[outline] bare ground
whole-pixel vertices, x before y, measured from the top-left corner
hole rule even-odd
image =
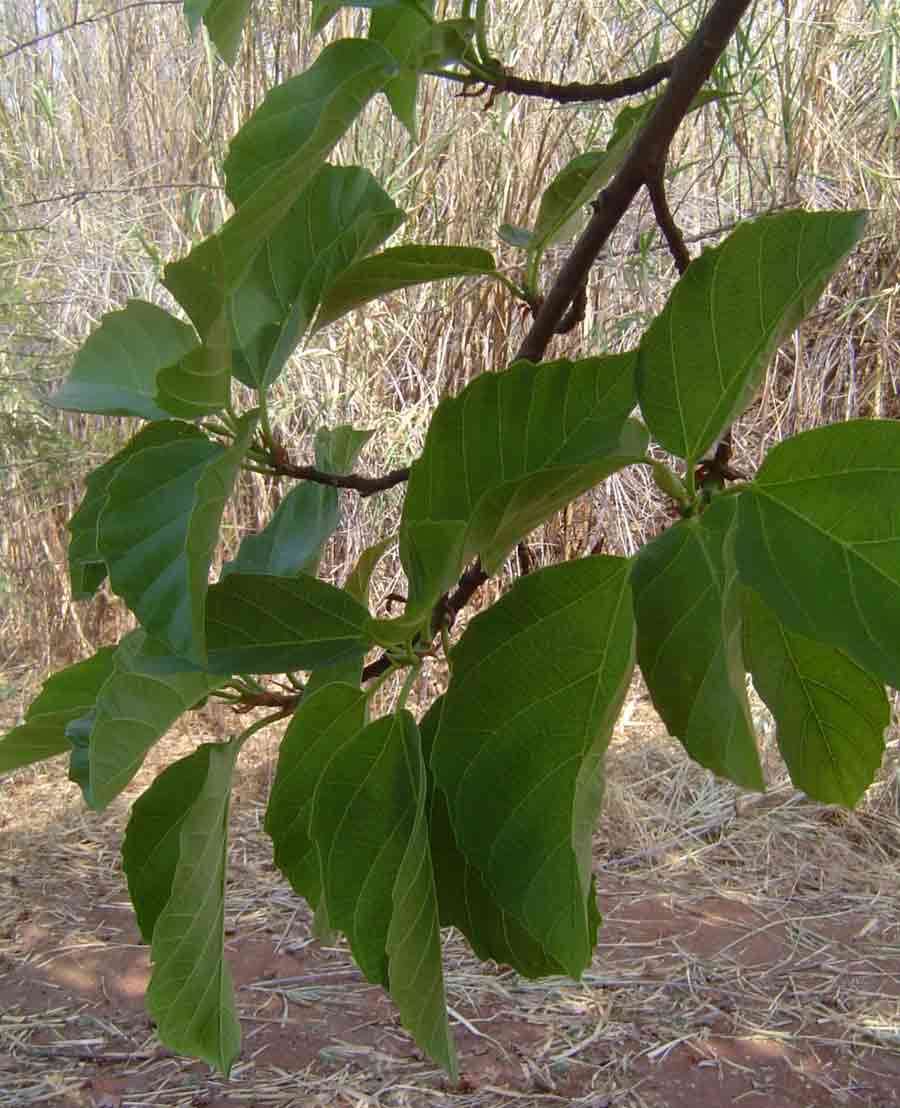
[[[884,1108],[900,1104],[900,818],[895,767],[889,766],[861,811],[852,814],[810,803],[780,778],[776,758],[769,756],[772,787],[765,797],[743,796],[686,762],[677,745],[659,735],[637,703],[610,752],[608,801],[596,845],[596,872],[604,923],[594,964],[582,980],[526,981],[504,967],[479,964],[455,932],[446,938],[447,991],[463,1079],[455,1086],[416,1050],[382,991],[365,983],[343,947],[324,947],[311,938],[309,913],[277,874],[261,827],[274,746],[263,743],[244,764],[235,800],[228,900],[228,954],[235,978],[244,1038],[243,1054],[228,1081],[161,1048],[142,1006],[150,967],[130,910],[117,855],[127,809],[123,801],[101,816],[86,813],[61,764],[25,770],[0,784],[0,1107],[125,1108],[152,1106],[418,1105],[469,1108],[542,1105],[808,1108],[847,1104]],[[188,751],[198,732],[161,743],[128,796],[145,787],[163,762]]]

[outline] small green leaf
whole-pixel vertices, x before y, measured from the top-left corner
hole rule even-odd
[[[224,901],[227,831],[232,776],[239,745],[234,743],[202,745],[193,753],[168,767],[134,804],[123,848],[125,872],[142,933],[151,946],[153,970],[146,1002],[160,1039],[177,1053],[199,1057],[228,1074],[240,1051],[240,1028],[235,1009],[230,971],[224,958]]]
[[[184,0],[184,10],[192,32],[195,31],[201,19],[206,27],[208,33],[219,53],[228,65],[234,65],[240,44],[242,31],[250,9],[250,0]]]
[[[491,895],[478,869],[469,863],[457,844],[443,791],[435,788],[430,774],[429,815],[430,845],[433,862],[441,926],[456,926],[465,936],[479,958],[509,965],[524,976],[531,978],[565,974],[565,969],[553,959],[513,916],[503,910]],[[437,698],[421,722],[423,757],[428,764],[444,698]],[[596,940],[595,934],[591,939],[592,947]]]
[[[0,774],[61,754],[70,752],[71,744],[66,735],[67,726],[83,717],[92,710],[98,694],[113,668],[114,648],[104,647],[88,659],[69,666],[53,675],[44,682],[40,693],[27,710],[24,722],[0,738]]]
[[[369,611],[347,593],[319,579],[307,575],[291,578],[234,573],[210,588],[207,597],[207,619],[208,669],[215,673],[278,673],[313,668],[365,653],[372,644],[364,629],[369,619]]]
[[[532,232],[525,228],[504,222],[498,229],[498,236],[509,245],[516,248],[527,250],[531,248],[534,236]]]
[[[469,863],[478,869],[492,900],[519,923],[549,959],[577,978],[591,960],[597,922],[591,875],[591,841],[602,797],[602,759],[633,670],[634,631],[627,559],[596,556],[541,570],[520,579],[502,599],[474,618],[451,655],[452,675],[434,740],[431,764],[437,788],[444,793],[455,839]]]
[[[394,540],[391,535],[364,550],[351,571],[344,585],[344,589],[363,605],[368,605],[370,580],[376,565],[385,552],[391,545]]]
[[[393,291],[429,282],[458,277],[492,274],[496,271],[493,255],[481,249],[467,247],[410,245],[391,248],[359,262],[345,270],[323,295],[315,329],[320,329],[353,309]]]
[[[86,733],[80,736],[69,731],[69,737],[83,756],[73,758],[73,770],[69,776],[81,786],[87,805],[95,810],[102,810],[127,786],[141,766],[147,753],[177,719],[221,683],[221,678],[194,671],[168,674],[145,673],[143,665],[148,636],[141,630],[135,630],[122,640],[115,653],[113,670],[98,694]]]
[[[106,504],[100,513],[97,535],[98,552],[109,567],[111,587],[123,598],[149,633],[162,640],[176,654],[203,668],[205,659],[204,618],[208,576],[223,509],[256,426],[257,415],[254,411],[242,417],[239,434],[228,448],[212,442],[198,430],[167,446],[158,446],[154,440],[133,439],[131,453],[111,478]]]
[[[306,692],[281,741],[277,767],[266,814],[265,829],[273,841],[275,862],[296,892],[304,897],[313,908],[318,909],[322,891],[319,860],[309,828],[314,793],[325,767],[335,751],[362,729],[366,721],[366,696],[358,687],[336,682],[324,686],[312,694]]]
[[[346,268],[380,246],[402,222],[405,216],[367,171],[358,167],[325,166],[320,168],[282,222],[261,249],[247,275],[228,301],[229,325],[235,351],[234,373],[249,387],[264,388],[272,383],[305,333],[319,304],[321,294]]]
[[[212,341],[214,336],[207,334],[203,344],[189,353],[179,362],[164,369],[158,376],[158,400],[173,416],[188,420],[198,419],[221,410],[229,402],[231,351],[222,349],[222,344]]]
[[[80,506],[67,524],[71,535],[68,556],[73,599],[86,599],[93,595],[106,576],[106,566],[97,544],[97,527],[100,514],[107,501],[110,482],[125,462],[135,454],[145,449],[172,445],[197,437],[196,429],[185,424],[167,420],[147,426],[110,460],[97,468],[87,478],[85,495]]]
[[[738,564],[742,580],[754,589],[789,629],[843,651],[868,672],[896,688],[900,687],[900,560],[900,424],[892,421],[852,421],[801,433],[770,450],[752,485],[740,497]]]
[[[194,330],[154,304],[132,299],[124,309],[108,313],[81,348],[64,386],[47,400],[55,408],[111,415],[134,416],[150,420],[168,419],[172,413],[158,397],[158,378],[162,371],[179,362],[199,346]]]
[[[342,7],[375,9],[376,15],[379,11],[394,9],[416,13],[427,19],[433,7],[433,0],[312,0],[312,11],[311,26],[314,33],[321,31]]]
[[[756,689],[776,719],[776,738],[795,785],[817,801],[854,807],[875,777],[885,752],[884,733],[890,721],[890,706],[883,685],[839,650],[786,629],[776,616],[753,591],[744,590],[744,653]]]
[[[748,789],[764,788],[747,696],[741,647],[741,596],[735,564],[736,503],[733,497],[717,499],[703,515],[679,522],[642,548],[636,558],[632,578],[637,629],[637,658],[653,702],[670,732],[698,763]]]
[[[808,313],[834,271],[862,234],[866,216],[860,212],[839,213],[790,211],[742,223],[720,246],[707,250],[691,263],[641,341],[638,358],[637,383],[642,413],[655,439],[671,453],[696,461],[752,399],[770,357],[779,344]]]
[[[425,813],[426,785],[418,730],[411,714],[404,711],[369,724],[340,746],[324,769],[314,796],[311,829],[318,849],[329,922],[347,935],[355,959],[369,980],[388,986],[405,1024],[420,1044],[454,1076],[456,1072],[455,1054],[448,1027],[441,963],[440,935]]]

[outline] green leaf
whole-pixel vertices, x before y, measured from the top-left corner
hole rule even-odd
[[[290,491],[281,502],[266,527],[259,533],[247,536],[242,540],[237,557],[222,568],[222,579],[232,573],[293,576],[300,572],[316,574],[324,544],[338,526],[340,515],[337,489],[310,482],[303,482]],[[372,434],[346,425],[330,430],[322,428],[316,433],[316,463],[318,468],[328,472],[347,472],[352,470],[359,451]]]
[[[424,1049],[455,1076],[455,1055],[448,1027],[442,975],[440,937],[425,810],[426,784],[418,730],[411,714],[401,712],[369,724],[340,746],[324,769],[314,796],[311,829],[318,849],[329,922],[347,935],[355,959],[369,980],[388,986],[404,1023]]]
[[[372,644],[364,630],[369,618],[368,610],[347,593],[319,579],[307,575],[291,578],[234,573],[210,588],[207,597],[208,670],[219,673],[276,673],[315,668],[365,653]]]
[[[353,309],[393,291],[437,280],[495,273],[495,263],[492,255],[484,250],[470,247],[409,245],[391,248],[359,262],[345,270],[323,295],[314,330],[320,329]]]
[[[885,752],[884,733],[890,721],[890,706],[883,685],[839,650],[787,630],[775,615],[751,589],[744,592],[744,653],[755,687],[775,718],[778,743],[795,785],[820,802],[854,807],[875,777]]]
[[[277,767],[265,819],[265,829],[273,841],[275,863],[297,893],[303,896],[313,908],[319,909],[322,889],[319,860],[309,829],[314,793],[325,767],[335,751],[362,729],[366,721],[366,695],[357,687],[337,682],[326,685],[311,695],[306,692],[281,741]]]
[[[308,70],[273,89],[233,140],[225,165],[228,195],[238,209],[217,233],[196,246],[187,257],[165,268],[164,284],[188,312],[203,338],[224,317],[226,296],[238,288],[258,254],[288,215],[333,148],[372,97],[398,69],[392,56],[379,44],[350,38],[327,46]]]
[[[533,241],[533,233],[528,229],[508,223],[503,223],[498,229],[498,236],[509,245],[516,248],[526,250],[530,249]]]
[[[347,267],[376,249],[402,222],[405,216],[367,171],[357,167],[322,166],[285,218],[264,244],[245,279],[231,296],[228,306],[235,356],[235,373],[249,387],[264,388],[272,383],[308,328],[324,291]]]
[[[55,408],[111,415],[134,416],[150,420],[168,419],[171,413],[160,400],[157,383],[160,373],[179,362],[199,346],[194,330],[154,304],[132,299],[124,309],[108,313],[81,348],[63,387],[47,400]]]
[[[158,400],[172,415],[188,420],[198,419],[219,411],[227,405],[229,399],[231,376],[231,349],[223,349],[222,342],[216,342],[216,334],[206,334],[204,343],[177,363],[164,369],[158,376]]]
[[[635,560],[632,580],[637,631],[637,659],[654,704],[671,734],[679,739],[696,762],[744,787],[761,790],[764,786],[746,691],[741,642],[741,595],[735,564],[736,505],[733,496],[716,500],[701,516],[683,520],[643,547]]]
[[[351,571],[344,585],[344,589],[363,605],[368,605],[369,588],[371,577],[378,562],[394,540],[391,535],[364,550]]]
[[[411,469],[401,527],[401,559],[411,584],[408,614],[425,613],[454,580],[463,564],[478,554],[487,573],[496,572],[518,540],[570,501],[620,468],[643,457],[647,444],[646,431],[626,418],[634,405],[633,353],[607,357],[541,364],[519,363],[503,373],[480,374],[458,397],[442,401],[431,421],[423,453]],[[441,527],[447,533],[442,548]],[[425,556],[433,546],[434,556]]]
[[[437,788],[444,792],[455,839],[469,863],[477,868],[495,904],[515,918],[550,959],[576,978],[590,962],[597,922],[591,877],[591,839],[602,796],[602,760],[633,669],[634,639],[628,560],[597,556],[544,569],[520,579],[505,597],[474,618],[451,655],[452,675],[434,741],[431,763]]]
[[[147,426],[110,460],[97,468],[87,478],[85,495],[80,506],[67,524],[71,535],[68,554],[73,599],[86,599],[93,595],[106,576],[106,566],[97,544],[97,527],[100,514],[107,501],[110,482],[125,462],[140,451],[158,446],[163,447],[195,439],[198,433],[194,427],[168,420]]]
[[[202,667],[205,660],[204,619],[208,576],[224,506],[256,426],[257,414],[253,411],[241,418],[239,434],[228,448],[212,442],[198,430],[164,447],[150,439],[145,447],[140,435],[132,442],[133,450],[111,479],[106,503],[99,516],[97,546],[108,567],[113,591],[122,597],[149,633],[163,641],[174,653]]]
[[[81,736],[69,729],[69,737],[81,757],[73,756],[70,778],[81,786],[86,803],[94,810],[102,810],[127,786],[141,766],[147,753],[177,719],[221,683],[221,678],[194,671],[168,674],[148,673],[143,670],[148,636],[137,629],[123,639],[115,652],[113,670],[99,692],[87,727]]]
[[[691,263],[641,341],[638,358],[637,381],[641,410],[655,439],[670,452],[693,461],[698,459],[752,399],[767,364],[776,347],[803,319],[840,263],[862,235],[865,213],[815,213],[792,211],[744,222],[720,246],[707,250]]]
[[[843,651],[867,671],[896,688],[900,686],[900,520],[900,425],[892,421],[854,421],[804,432],[770,450],[752,485],[741,496],[738,562],[742,581],[751,586],[789,629]]]
[[[242,30],[250,9],[250,0],[185,0],[184,8],[191,30],[195,31],[201,17],[209,34],[219,53],[229,66],[234,64],[240,44]]]
[[[433,779],[429,773],[429,832],[441,926],[456,926],[465,936],[479,958],[512,966],[516,971],[529,978],[565,974],[565,969],[553,959],[516,919],[499,906],[487,887],[478,869],[469,863],[459,847],[451,825],[445,794],[433,786]],[[433,703],[421,724],[423,755],[428,764],[443,705],[443,697]],[[595,933],[591,939],[592,947],[596,941]]]
[[[0,774],[61,754],[70,752],[71,744],[65,733],[68,725],[81,718],[93,708],[97,695],[113,668],[114,648],[104,647],[88,659],[69,666],[48,678],[44,683],[41,691],[27,710],[24,722],[0,738]]]
[[[230,971],[224,958],[224,899],[228,817],[232,774],[240,744],[204,744],[187,757],[169,766],[134,804],[123,848],[125,872],[142,933],[151,944],[153,971],[147,995],[147,1006],[161,1040],[177,1053],[199,1057],[228,1074],[240,1051],[240,1028],[235,1009]]]
[[[383,9],[396,9],[418,13],[424,18],[428,18],[433,7],[433,0],[383,0],[312,0],[312,11],[311,26],[314,33],[321,31],[342,7],[375,9],[376,13]]]

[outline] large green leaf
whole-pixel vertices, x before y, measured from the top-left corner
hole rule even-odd
[[[191,317],[203,339],[225,318],[226,297],[240,286],[256,257],[289,213],[334,146],[359,115],[370,98],[397,72],[397,62],[379,43],[350,39],[328,45],[309,69],[272,90],[233,140],[225,164],[228,194],[238,209],[217,233],[196,246],[187,257],[165,268],[164,283]]]
[[[149,420],[167,419],[174,412],[160,401],[158,383],[160,372],[176,364],[198,347],[198,340],[194,330],[154,304],[139,300],[130,300],[124,309],[108,313],[81,348],[63,387],[47,400],[56,408],[109,415],[137,416]]]
[[[311,482],[303,482],[290,491],[281,502],[267,525],[261,532],[244,537],[236,558],[223,567],[222,577],[235,573],[292,576],[300,572],[315,574],[324,544],[338,526],[340,520],[338,489]],[[322,427],[315,435],[316,466],[326,472],[343,473],[351,471],[361,448],[371,436],[372,432],[359,430],[346,424],[331,430]]]
[[[741,592],[735,564],[736,503],[732,496],[716,500],[700,517],[683,520],[643,547],[636,558],[632,578],[637,634],[637,658],[653,702],[671,734],[678,738],[695,761],[742,786],[762,790],[763,780],[747,697],[741,643]]]
[[[440,934],[425,812],[426,784],[418,730],[411,714],[404,711],[368,724],[339,747],[322,772],[314,797],[311,829],[320,857],[324,896],[330,924],[346,933],[356,961],[369,979],[389,987],[403,1022],[429,1054],[455,1075],[455,1054],[448,1027],[441,962]]]
[[[230,65],[234,64],[240,44],[242,30],[250,9],[250,0],[185,0],[184,9],[192,31],[196,30],[201,17],[212,40],[223,59]]]
[[[230,346],[224,343],[225,328],[222,324],[205,335],[203,344],[189,353],[179,362],[164,369],[158,376],[158,400],[173,416],[189,420],[197,419],[219,411],[227,405],[230,391],[232,354]]]
[[[787,440],[770,451],[751,486],[741,496],[738,561],[741,578],[757,592],[788,628],[844,651],[863,668],[894,687],[900,687],[900,463],[900,424],[892,421],[855,421],[816,429]]]
[[[478,957],[511,966],[526,977],[534,978],[565,973],[564,968],[554,960],[515,918],[499,906],[487,887],[478,869],[470,863],[460,849],[453,831],[444,792],[433,787],[433,778],[429,773],[429,819],[430,841],[441,925],[456,927],[464,934]],[[421,723],[423,757],[428,763],[444,702],[441,696],[431,707]],[[590,939],[593,946],[595,935]]]
[[[365,631],[369,618],[368,610],[349,594],[323,581],[305,574],[294,578],[234,573],[210,587],[207,598],[207,625],[208,669],[215,673],[277,673],[326,665],[365,653],[372,644]]]
[[[71,744],[66,735],[66,727],[92,710],[100,690],[113,668],[114,648],[104,647],[88,659],[67,667],[48,678],[44,683],[41,691],[27,710],[24,722],[0,738],[0,774],[58,755],[70,752]]]
[[[208,575],[223,510],[256,426],[256,412],[243,416],[234,442],[226,449],[197,431],[163,447],[148,438],[146,446],[139,435],[132,443],[132,452],[111,478],[105,505],[100,513],[97,532],[97,549],[109,568],[111,587],[123,598],[149,633],[162,640],[174,653],[202,667],[205,661],[204,620]]]
[[[198,431],[187,424],[171,421],[164,421],[147,426],[110,460],[97,468],[87,478],[85,495],[80,506],[67,524],[71,535],[68,556],[73,599],[86,599],[93,595],[106,576],[106,566],[97,544],[97,527],[100,514],[107,501],[110,482],[124,463],[134,455],[152,447],[164,447],[196,439]]]
[[[69,733],[74,749],[70,777],[81,786],[87,805],[96,810],[102,810],[128,785],[142,764],[147,753],[177,719],[221,683],[221,678],[194,671],[165,674],[144,672],[144,659],[148,637],[139,628],[124,638],[115,652],[113,670],[98,694],[86,733],[81,737]]]
[[[776,616],[751,589],[744,592],[744,655],[756,689],[775,717],[777,740],[794,784],[819,801],[854,806],[872,782],[884,757],[884,731],[890,721],[890,706],[883,685],[841,651],[786,629]]]
[[[312,694],[305,694],[282,739],[276,772],[266,814],[265,828],[273,841],[275,863],[296,891],[315,908],[319,906],[321,894],[319,858],[309,832],[314,792],[324,769],[334,752],[361,730],[366,721],[366,696],[359,688],[344,683],[331,683]]]
[[[865,213],[816,213],[792,211],[744,222],[721,245],[700,254],[677,283],[665,306],[644,335],[639,348],[637,379],[641,410],[654,437],[670,452],[691,460],[698,459],[752,399],[767,364],[778,343],[805,317],[838,265],[860,237],[865,223]]]
[[[455,838],[466,859],[477,868],[495,904],[515,918],[551,960],[577,978],[591,960],[597,917],[591,878],[591,838],[602,797],[602,760],[633,669],[634,637],[628,560],[596,556],[541,570],[520,579],[505,597],[473,620],[451,655],[452,675],[435,736],[431,763],[437,788],[444,792]]]
[[[564,361],[542,364],[519,363],[503,373],[480,374],[458,397],[442,401],[431,421],[423,453],[411,469],[401,528],[401,558],[410,583],[406,623],[422,622],[439,595],[451,585],[463,563],[478,554],[487,573],[496,572],[518,540],[575,497],[645,453],[647,438],[643,428],[627,419],[635,401],[632,353],[572,362]],[[378,632],[390,638],[390,624]]]
[[[224,901],[228,819],[232,776],[239,744],[203,744],[192,754],[169,766],[134,804],[123,848],[124,868],[143,936],[151,945],[153,970],[146,1001],[161,1041],[178,1053],[200,1057],[227,1074],[240,1051],[240,1029],[235,1009],[230,971],[224,959]]]
[[[262,388],[272,383],[310,324],[323,292],[346,268],[378,247],[405,219],[401,211],[367,171],[358,167],[322,166],[274,233],[265,242],[245,279],[231,296],[228,307],[236,355],[235,372],[248,386]]]
[[[390,292],[424,283],[458,277],[491,274],[495,272],[495,261],[490,253],[476,247],[408,245],[391,248],[365,259],[346,269],[324,293],[316,323],[316,330],[320,329],[348,312]]]

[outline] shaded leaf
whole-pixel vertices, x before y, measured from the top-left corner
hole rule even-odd
[[[240,44],[242,31],[250,9],[250,0],[185,0],[184,9],[192,31],[196,30],[201,17],[209,35],[219,53],[229,66],[234,64]]]
[[[70,538],[68,557],[73,599],[86,599],[93,595],[106,576],[106,566],[97,544],[97,527],[100,514],[107,501],[110,482],[125,462],[140,451],[154,447],[162,447],[195,440],[198,434],[195,428],[172,420],[147,426],[110,460],[97,468],[87,478],[85,495],[80,506],[68,523]]]
[[[144,672],[143,664],[148,637],[141,629],[125,636],[115,651],[113,671],[100,689],[85,734],[68,734],[82,757],[73,757],[71,778],[81,786],[86,803],[95,810],[102,810],[125,788],[140,768],[148,751],[179,717],[221,684],[221,678],[195,671],[166,674]]]
[[[775,719],[777,742],[796,786],[823,803],[854,806],[874,779],[885,753],[884,732],[890,721],[890,706],[883,685],[841,651],[788,630],[754,592],[744,590],[744,655],[756,689]]]
[[[56,408],[109,415],[137,416],[149,420],[167,419],[171,413],[159,398],[157,381],[161,371],[177,363],[199,346],[194,330],[154,304],[139,300],[130,300],[124,309],[108,313],[80,349],[63,387],[47,399]]]
[[[369,618],[368,610],[347,593],[319,579],[305,575],[292,578],[234,573],[210,588],[207,599],[208,670],[219,673],[278,673],[302,669],[311,669],[365,653],[372,644],[364,630]]]
[[[634,647],[628,560],[596,556],[541,570],[520,579],[500,601],[474,618],[451,655],[452,675],[435,736],[431,764],[437,788],[443,791],[456,840],[467,861],[478,869],[494,903],[514,918],[553,961],[577,978],[590,962],[597,924],[591,877],[591,840],[602,797],[602,759],[632,673]]]
[[[747,697],[741,643],[741,594],[735,563],[736,502],[732,497],[718,499],[700,516],[679,522],[642,548],[635,560],[632,579],[637,630],[637,658],[652,700],[670,733],[681,741],[692,758],[702,765],[744,787],[762,790],[763,780]]]
[[[162,640],[174,653],[202,667],[205,659],[205,610],[208,575],[223,509],[256,426],[257,415],[254,411],[241,418],[239,434],[227,449],[197,431],[163,447],[137,437],[132,444],[133,450],[111,479],[106,504],[99,515],[98,551],[109,568],[111,587],[122,597],[149,633]]]
[[[147,1006],[161,1041],[178,1053],[200,1057],[227,1075],[240,1051],[240,1029],[234,1005],[231,975],[224,958],[224,900],[227,830],[232,776],[239,744],[203,744],[190,755],[169,766],[133,805],[123,848],[124,867],[143,937],[150,942],[153,971],[147,995]]]
[[[426,784],[418,731],[413,717],[405,711],[370,723],[341,745],[324,769],[314,796],[311,830],[318,848],[329,923],[347,934],[354,957],[368,979],[388,986],[404,1024],[429,1053],[454,1075],[457,1065],[448,1027],[443,983],[439,928],[425,814]]]
[[[164,369],[158,376],[158,400],[172,415],[188,420],[198,419],[221,410],[228,403],[231,378],[231,351],[212,341],[215,336],[207,334],[203,344],[188,354],[179,362]]]
[[[900,687],[900,557],[900,425],[892,421],[851,421],[799,434],[770,450],[752,485],[740,496],[738,563],[742,581],[751,586],[789,629],[842,650],[864,669],[894,687]]]
[[[492,254],[478,248],[447,246],[408,245],[391,248],[363,260],[345,270],[323,295],[315,329],[319,330],[348,312],[390,292],[438,280],[495,273],[495,263]]]
[[[273,382],[307,329],[318,307],[321,294],[346,268],[378,247],[402,222],[405,216],[367,171],[358,167],[325,166],[320,168],[282,222],[261,249],[247,275],[228,301],[230,328],[235,349],[235,373],[249,387],[264,388]]]
[[[673,454],[696,461],[752,399],[767,364],[777,346],[807,314],[838,265],[860,237],[865,223],[865,213],[817,213],[793,211],[767,216],[741,224],[721,245],[703,252],[680,278],[663,309],[643,336],[638,355],[637,380],[641,410],[655,439]]]
[[[297,893],[303,896],[314,909],[319,907],[321,896],[320,862],[309,829],[314,793],[325,767],[335,751],[362,729],[366,721],[366,696],[359,688],[344,683],[330,683],[312,694],[306,692],[281,741],[276,772],[266,814],[265,827],[273,842],[275,863]]]
[[[40,692],[26,712],[24,722],[0,738],[0,774],[61,754],[70,752],[71,744],[66,735],[67,726],[85,716],[93,707],[99,691],[112,671],[114,648],[104,647],[89,658],[60,670],[45,681]]]

